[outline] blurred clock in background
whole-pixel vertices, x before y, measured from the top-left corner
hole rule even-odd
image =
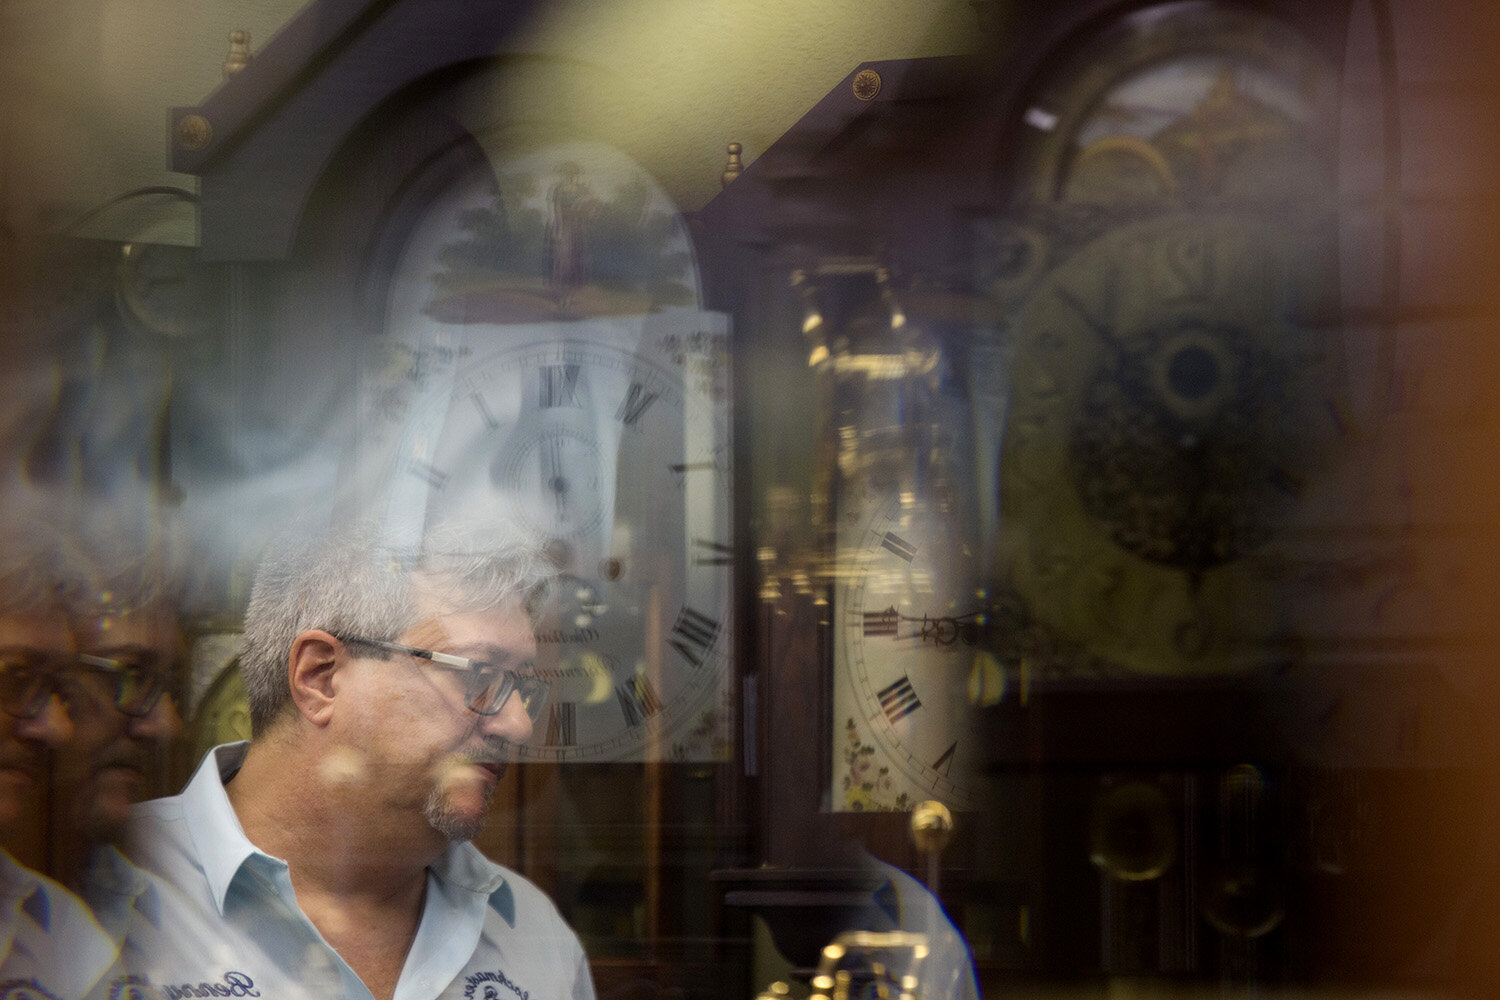
[[[1335,77],[1330,64],[1304,36],[1282,21],[1226,4],[1169,4],[1125,16],[1092,38],[1038,87],[1022,114],[1018,180],[1011,215],[995,229],[994,246],[1020,248],[979,280],[1012,311],[1003,350],[1011,372],[1000,455],[998,561],[1034,616],[1104,659],[1143,675],[1200,675],[1252,668],[1277,655],[1280,581],[1259,561],[1295,522],[1299,505],[1334,462],[1344,427],[1340,400],[1334,145]]]

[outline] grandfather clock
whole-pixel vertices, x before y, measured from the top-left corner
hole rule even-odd
[[[756,868],[722,874],[728,900],[758,912],[793,965],[811,966],[821,935],[869,917],[861,851],[922,874],[929,868],[906,834],[910,811],[930,799],[953,808],[957,833],[941,861],[940,895],[990,984],[1036,975],[1166,976],[1248,983],[1395,975],[1422,935],[1402,935],[1455,901],[1459,883],[1429,832],[1367,825],[1401,799],[1456,813],[1475,788],[1462,751],[1472,724],[1428,646],[1398,657],[1359,651],[1404,642],[1372,610],[1399,563],[1386,532],[1350,503],[1367,492],[1377,425],[1350,386],[1349,352],[1372,351],[1344,303],[1350,275],[1336,235],[1349,210],[1340,200],[1370,11],[1343,4],[1086,4],[1026,7],[986,58],[868,63],[856,68],[701,213],[714,304],[734,317],[738,382],[737,488],[757,559],[742,587],[742,672],[757,718],[749,784]],[[1441,886],[1410,921],[1359,912],[1401,913],[1408,893],[1373,873],[1403,857]]]

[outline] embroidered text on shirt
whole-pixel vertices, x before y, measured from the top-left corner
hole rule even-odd
[[[502,971],[498,969],[492,972],[482,972],[465,977],[464,1000],[473,1000],[480,984],[499,984],[507,988],[520,1000],[530,1000],[529,991],[522,989],[508,978]],[[499,1000],[499,996],[493,985],[488,985],[480,996],[480,1000]]]
[[[109,993],[110,1000],[154,1000],[159,997],[168,1000],[184,1000],[188,998],[221,997],[260,997],[261,993],[255,989],[253,979],[244,973],[236,971],[226,971],[218,982],[203,981],[196,984],[187,983],[176,985],[157,986],[144,976],[132,975],[121,977],[112,983]]]

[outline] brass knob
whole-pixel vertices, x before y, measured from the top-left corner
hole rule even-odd
[[[919,851],[929,855],[935,855],[943,851],[951,840],[953,828],[953,818],[949,809],[943,803],[933,800],[920,802],[913,810],[910,821],[911,836]]]
[[[790,993],[790,987],[785,981],[775,981],[770,984],[758,995],[757,1000],[786,1000]]]
[[[1176,860],[1179,848],[1176,820],[1166,795],[1152,782],[1132,780],[1107,788],[1096,800],[1090,831],[1090,859],[1096,866],[1117,878],[1127,881],[1149,881],[1160,877]]]

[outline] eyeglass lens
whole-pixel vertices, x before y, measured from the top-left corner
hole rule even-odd
[[[516,694],[534,722],[539,716],[546,691],[546,684],[537,678],[520,675],[491,664],[476,664],[475,669],[470,673],[466,695],[466,704],[471,710],[484,715],[493,715],[499,713],[512,693]]]
[[[64,678],[57,672],[34,664],[18,663],[0,663],[0,710],[15,718],[30,719],[37,717],[44,709],[48,700],[56,693],[62,693],[64,689]]]
[[[86,655],[79,656],[81,662],[107,675],[110,679],[115,707],[124,714],[140,717],[149,714],[156,705],[165,690],[161,675],[154,664]]]

